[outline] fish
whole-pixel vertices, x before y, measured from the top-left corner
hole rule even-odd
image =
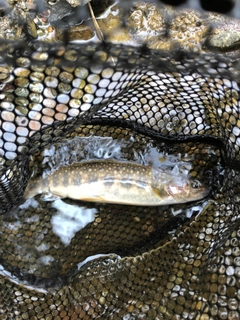
[[[163,170],[159,167],[147,166],[128,161],[106,160],[92,160],[65,166],[63,166],[44,177],[32,178],[29,182],[24,193],[24,198],[28,199],[40,194],[49,194],[59,197],[92,202],[107,203],[141,206],[158,206],[189,202],[198,200],[204,198],[209,192],[209,188],[198,180],[181,173],[177,174],[169,170]]]

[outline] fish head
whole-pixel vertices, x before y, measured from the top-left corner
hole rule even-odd
[[[191,178],[181,177],[176,178],[178,179],[174,179],[174,182],[166,186],[167,191],[168,195],[172,197],[175,201],[177,203],[182,203],[199,200],[205,197],[209,192],[209,187],[205,184],[197,179]]]

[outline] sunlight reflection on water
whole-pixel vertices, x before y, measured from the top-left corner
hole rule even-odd
[[[97,209],[94,208],[92,209],[76,206],[78,205],[70,205],[64,202],[60,198],[52,203],[52,207],[58,210],[59,213],[52,216],[51,221],[54,233],[60,238],[62,242],[66,245],[70,244],[71,240],[75,235],[78,231],[85,227],[89,223],[94,221],[95,214],[97,213]]]

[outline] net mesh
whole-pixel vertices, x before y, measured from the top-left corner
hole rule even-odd
[[[239,319],[240,254],[239,247],[239,155],[240,138],[238,61],[215,53],[202,54],[186,52],[179,50],[168,52],[140,47],[106,43],[68,44],[27,43],[21,42],[2,42],[0,46],[1,65],[0,70],[1,83],[0,104],[0,245],[1,250],[0,267],[0,319],[204,319]],[[130,206],[100,205],[93,222],[89,223],[64,244],[51,227],[53,219],[60,210],[37,196],[38,205],[21,206],[17,212],[11,211],[21,198],[34,167],[37,171],[42,165],[41,151],[54,145],[57,149],[63,140],[75,141],[75,137],[104,137],[134,141],[133,146],[126,144],[125,159],[134,160],[135,155],[144,152],[146,145],[156,145],[164,151],[177,155],[194,157],[192,174],[211,180],[212,193],[197,206],[188,204],[171,207],[148,208]],[[77,202],[67,198],[64,211]],[[87,203],[84,208],[90,212],[95,206]],[[175,216],[174,211],[180,210],[181,214]],[[95,256],[93,260],[85,261],[90,256]],[[191,211],[191,219],[185,214]]]

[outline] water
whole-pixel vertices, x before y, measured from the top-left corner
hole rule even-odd
[[[155,207],[149,208],[129,206],[99,204],[76,201],[69,199],[46,199],[40,195],[26,201],[6,216],[1,217],[0,230],[0,248],[2,273],[12,281],[31,289],[48,290],[52,287],[60,286],[68,281],[69,277],[77,272],[83,272],[91,263],[100,261],[105,257],[111,260],[112,255],[122,258],[130,253],[134,255],[155,247],[160,235],[174,236],[179,222],[167,224],[168,221],[172,221],[179,216],[182,223],[186,220],[199,213],[207,204],[207,199],[193,204],[173,206]],[[209,179],[208,184],[212,181],[209,169],[218,163],[218,150],[211,146],[193,143],[172,144],[158,143],[146,137],[134,134],[129,136],[118,138],[93,135],[86,137],[77,137],[54,144],[44,150],[37,159],[32,158],[32,175],[46,175],[62,166],[78,162],[95,159],[114,159],[120,161],[134,161],[143,165],[158,166],[165,170],[170,170],[174,174],[180,173],[195,176],[199,179]],[[162,228],[170,228],[162,232],[158,232]]]

